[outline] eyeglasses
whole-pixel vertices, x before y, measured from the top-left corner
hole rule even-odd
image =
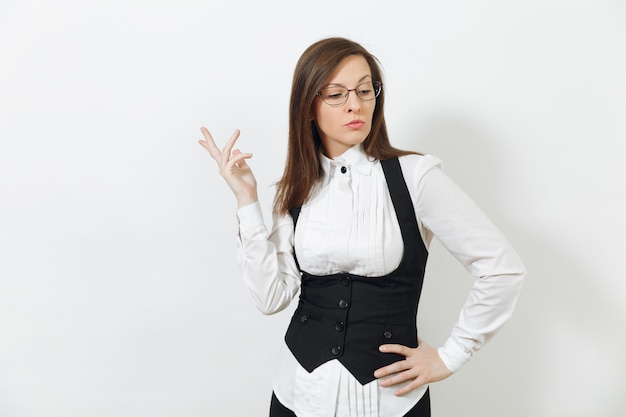
[[[358,98],[363,101],[369,101],[375,99],[380,93],[382,89],[382,83],[378,81],[369,81],[359,84],[355,89],[348,89],[342,86],[329,86],[321,89],[317,94],[327,104],[334,107],[340,106],[346,103],[350,92],[354,91]]]

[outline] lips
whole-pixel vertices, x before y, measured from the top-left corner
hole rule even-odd
[[[345,125],[347,127],[353,129],[358,129],[362,127],[365,123],[364,121],[357,119],[355,119]]]

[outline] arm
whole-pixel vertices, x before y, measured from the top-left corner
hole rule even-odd
[[[256,180],[246,160],[253,156],[249,153],[242,153],[233,147],[239,136],[239,130],[235,132],[222,150],[217,147],[209,131],[204,126],[201,130],[205,138],[198,143],[205,148],[216,162],[222,176],[235,195],[238,203],[239,237],[238,263],[244,279],[259,310],[265,314],[271,314],[286,308],[299,289],[300,277],[293,255],[293,242],[294,226],[290,216],[282,217],[274,216],[274,227],[268,237],[258,200]]]
[[[238,209],[239,232],[238,264],[244,280],[257,307],[264,314],[272,314],[280,311],[287,307],[300,288],[300,274],[293,255],[294,225],[290,216],[280,216],[274,213],[272,230],[268,236],[259,204],[255,203]]]
[[[381,351],[403,354],[407,359],[377,370],[376,377],[398,373],[380,383],[387,387],[413,378],[411,383],[396,393],[401,395],[421,385],[443,379],[460,369],[497,331],[511,317],[525,273],[524,265],[506,239],[487,217],[463,191],[441,171],[439,161],[431,157],[426,157],[416,164],[416,159],[403,165],[412,195],[417,217],[421,221],[425,234],[433,234],[442,244],[476,279],[450,336],[443,346],[436,350],[420,341],[420,346],[415,349],[397,345],[382,345]]]
[[[477,205],[438,167],[433,167],[422,176],[418,189],[422,194],[415,196],[418,203],[416,209],[424,225],[476,280],[460,312],[459,318],[446,342],[437,351],[449,370],[455,372],[473,356],[483,345],[489,341],[512,315],[526,271],[521,260],[506,238]]]

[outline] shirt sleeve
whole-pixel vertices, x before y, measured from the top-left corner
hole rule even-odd
[[[415,164],[412,168],[411,185],[416,214],[425,228],[457,259],[476,280],[460,312],[459,317],[449,337],[438,350],[441,358],[450,371],[455,372],[471,359],[474,353],[493,337],[506,321],[511,317],[526,273],[524,265],[515,251],[500,231],[487,217],[484,213],[441,169],[441,162],[435,157],[427,156],[414,159]]]
[[[300,289],[300,274],[293,255],[294,225],[291,216],[279,216],[274,212],[272,229],[269,235],[264,222],[260,204],[257,202],[237,209],[237,218],[239,223],[238,250],[237,262],[242,275],[257,308],[264,314],[272,314],[280,311],[287,307]]]

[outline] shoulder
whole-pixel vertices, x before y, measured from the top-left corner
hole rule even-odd
[[[429,154],[423,155],[415,154],[412,154],[399,157],[400,164],[407,183],[411,189],[411,185],[417,185],[428,172],[434,170],[441,170],[443,163],[438,157]]]

